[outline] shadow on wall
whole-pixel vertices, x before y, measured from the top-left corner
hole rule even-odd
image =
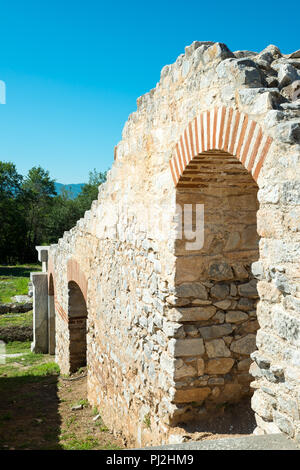
[[[185,423],[178,423],[177,427],[184,429],[185,432],[190,433],[210,433],[223,435],[221,437],[225,437],[224,435],[245,435],[252,434],[256,427],[256,423],[254,413],[251,407],[251,397],[246,397],[238,403],[224,403],[215,407],[215,416],[213,412],[208,419],[206,411],[203,407],[205,419],[199,419],[196,421]]]

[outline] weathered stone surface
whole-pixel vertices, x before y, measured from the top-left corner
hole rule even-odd
[[[257,261],[257,262],[252,263],[251,268],[253,275],[258,279],[262,279],[264,275],[264,273],[263,266],[261,262]]]
[[[205,346],[207,354],[209,358],[224,357],[230,357],[231,355],[230,351],[225,344],[225,343],[223,339],[218,339],[214,340],[205,342]]]
[[[226,59],[217,67],[216,71],[219,78],[233,82],[234,86],[262,87],[262,76],[260,71],[257,67],[255,63],[251,60],[247,58],[242,58],[238,59]]]
[[[211,288],[210,292],[211,296],[217,299],[225,299],[229,294],[229,286],[226,284],[222,284],[218,283]]]
[[[283,141],[281,142],[293,144],[299,142],[300,136],[300,121],[295,121],[297,122],[288,122],[280,124],[276,127],[276,131],[278,135],[278,137]]]
[[[197,361],[197,368],[198,376],[202,376],[204,373],[205,367],[205,363],[203,359],[202,358],[198,358]]]
[[[278,63],[272,66],[278,73],[279,87],[282,88],[290,84],[296,80],[299,80],[300,76],[298,70],[291,65],[289,64],[282,63]]]
[[[240,311],[228,311],[225,316],[225,321],[228,323],[239,323],[247,320],[248,319],[248,315],[244,312]]]
[[[233,330],[232,326],[228,324],[226,325],[220,325],[216,326],[206,327],[199,328],[200,333],[204,339],[211,339],[226,336],[224,335],[229,335]]]
[[[233,352],[244,355],[250,355],[256,348],[256,339],[255,335],[251,334],[248,334],[248,335],[238,340],[232,342],[230,349]]]
[[[239,100],[240,106],[243,111],[247,113],[254,114],[263,114],[267,112],[274,107],[274,102],[276,103],[280,96],[279,91],[275,88],[253,88],[249,89],[239,89]]]
[[[203,306],[187,308],[182,308],[174,309],[170,312],[170,316],[178,322],[204,321],[210,319],[216,312],[216,307],[210,305],[208,306]]]
[[[273,410],[274,412],[273,406],[275,406],[276,402],[271,396],[261,391],[257,391],[254,395],[251,400],[251,406],[254,411],[265,420],[268,421],[272,421],[273,417]]]
[[[228,373],[231,369],[234,363],[234,360],[230,358],[221,358],[217,359],[212,359],[208,361],[206,368],[206,373],[209,374],[224,374]]]
[[[225,262],[221,262],[217,263],[212,263],[209,268],[209,274],[210,278],[219,281],[224,280],[228,280],[233,279],[233,275],[231,267]]]
[[[185,283],[178,286],[176,288],[176,293],[178,297],[189,297],[198,298],[203,300],[207,300],[207,292],[205,286],[199,283]]]
[[[197,375],[197,370],[193,367],[184,363],[182,360],[177,360],[175,364],[175,371],[174,378],[176,379],[180,379],[188,377],[192,377]]]
[[[245,371],[249,371],[250,366],[252,362],[250,358],[249,358],[239,361],[237,366],[238,368],[238,370]]]
[[[203,339],[199,338],[191,339],[181,339],[175,340],[174,345],[174,349],[173,349],[175,358],[176,357],[187,356],[195,356],[204,354],[205,351],[204,346]]]
[[[283,433],[287,434],[291,437],[295,436],[294,435],[294,431],[295,429],[292,420],[287,416],[283,414],[278,411],[274,411],[274,422]]]
[[[243,297],[239,299],[238,303],[236,308],[237,308],[240,310],[248,312],[253,310],[254,306],[254,302],[253,300],[246,297]]]
[[[294,101],[299,99],[300,97],[300,80],[299,80],[294,81],[294,82],[283,88],[282,87],[281,93],[283,96],[289,100]]]
[[[202,402],[208,397],[211,392],[210,388],[208,387],[204,387],[202,388],[197,388],[186,390],[176,390],[175,396],[173,400],[175,404],[176,403],[183,403],[198,402]]]
[[[241,296],[245,296],[251,298],[256,298],[258,297],[256,284],[257,284],[255,280],[253,280],[248,283],[239,285],[238,287],[238,291]]]
[[[215,301],[214,306],[218,308],[218,309],[227,310],[229,309],[232,303],[230,300],[221,300],[223,301],[216,302]]]

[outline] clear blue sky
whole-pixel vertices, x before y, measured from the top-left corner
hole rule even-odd
[[[1,28],[0,79],[5,81],[7,89],[7,104],[0,106],[0,160],[14,162],[19,172],[25,174],[31,166],[39,165],[50,171],[50,175],[59,182],[76,183],[88,181],[88,171],[94,168],[102,172],[111,166],[113,159],[113,148],[121,139],[121,132],[129,114],[136,109],[136,98],[154,87],[159,79],[161,67],[175,61],[178,55],[184,52],[184,47],[196,40],[207,40],[225,42],[231,50],[244,49],[259,51],[269,44],[276,44],[284,54],[300,49],[300,10],[299,1],[293,0],[285,3],[273,1],[232,2],[218,1],[176,1],[153,0],[146,2],[139,1],[65,0],[42,0],[0,1]]]

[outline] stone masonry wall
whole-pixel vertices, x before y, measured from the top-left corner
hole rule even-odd
[[[300,107],[298,97],[300,78],[300,52],[284,56],[274,45],[259,53],[244,51],[232,52],[222,43],[194,42],[172,65],[164,67],[157,87],[137,100],[137,111],[130,115],[115,153],[116,160],[90,211],[50,249],[49,273],[53,273],[56,311],[56,357],[63,373],[70,373],[68,314],[68,282],[76,281],[85,297],[88,311],[87,340],[88,391],[90,403],[99,408],[107,425],[136,445],[169,442],[173,425],[182,419],[200,417],[203,404],[213,412],[216,402],[233,401],[249,391],[249,354],[254,349],[256,297],[255,283],[249,270],[252,261],[259,296],[257,314],[259,326],[251,373],[255,375],[252,405],[257,417],[257,433],[273,432],[279,429],[293,437],[299,435],[299,338],[300,290],[299,285],[300,221]],[[204,180],[203,154],[210,150],[221,152],[238,160],[243,170],[227,172],[216,164],[214,192],[219,198],[214,220],[214,207],[207,211],[207,234],[204,251],[186,257],[176,239],[176,204],[184,181],[194,186],[188,197],[188,202],[197,188],[197,173]],[[233,197],[226,225],[218,224],[218,217],[225,217],[230,191],[235,191],[235,180],[240,188]],[[214,272],[228,272],[233,274],[222,279],[208,273],[215,262],[218,266]],[[218,191],[224,171],[228,178],[225,182],[226,194]],[[247,172],[251,175],[248,189],[244,179]],[[249,204],[249,187],[255,196]],[[188,278],[193,271],[198,273],[196,279]],[[209,206],[209,191],[203,204]],[[258,253],[256,230],[260,240]],[[244,200],[250,205],[241,209]],[[197,409],[190,413],[195,401]],[[254,214],[258,208],[256,225]]]

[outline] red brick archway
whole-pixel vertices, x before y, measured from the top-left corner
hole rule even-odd
[[[202,153],[211,150],[222,150],[236,157],[252,175],[254,180],[257,181],[262,166],[272,143],[272,138],[265,134],[257,123],[253,120],[249,119],[247,115],[239,112],[230,107],[218,107],[203,112],[192,120],[184,131],[176,145],[173,155],[170,161],[170,167],[175,187],[189,162],[190,163],[193,158]]]

